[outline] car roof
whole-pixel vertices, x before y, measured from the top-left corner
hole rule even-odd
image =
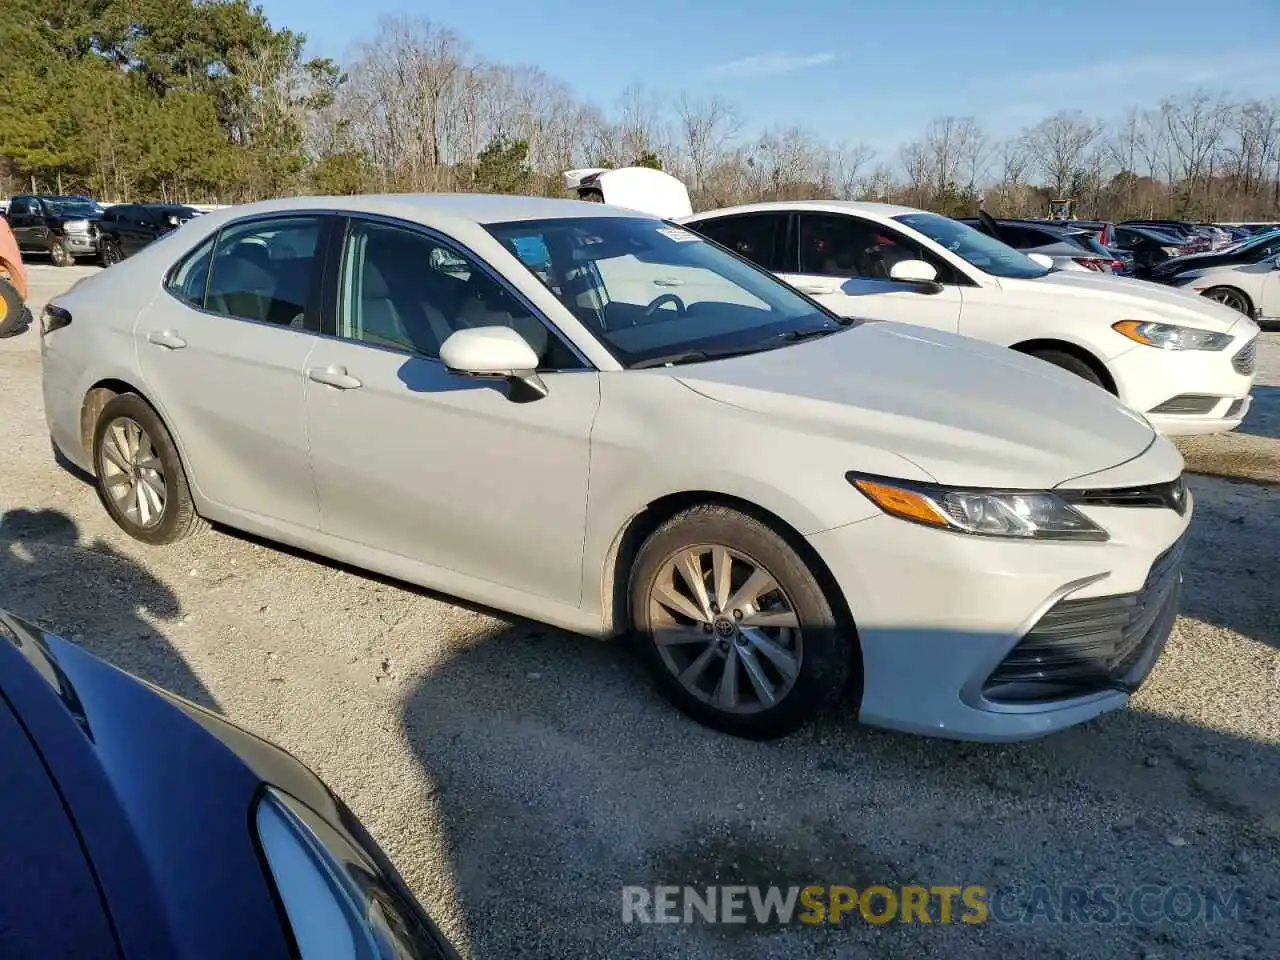
[[[414,220],[441,216],[478,224],[490,224],[535,220],[609,216],[655,219],[652,215],[619,207],[568,199],[479,194],[371,194],[351,196],[308,196],[284,198],[235,206],[216,211],[219,220],[276,212],[313,210],[379,214]]]
[[[901,215],[927,213],[927,211],[900,205],[863,201],[821,200],[796,200],[792,201],[773,201],[741,205],[700,212],[683,219],[691,221],[705,219],[712,216],[723,216],[757,212],[782,211],[802,211],[859,214],[875,219],[890,219]]]

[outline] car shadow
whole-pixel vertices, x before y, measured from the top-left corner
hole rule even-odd
[[[74,642],[116,666],[217,712],[219,708],[215,699],[153,622],[175,622],[183,615],[179,599],[171,589],[105,541],[85,541],[71,516],[54,509],[31,510],[19,508],[0,514],[0,605],[14,614]]]
[[[1269,438],[1280,438],[1280,387],[1255,384],[1252,390],[1252,404],[1244,420],[1235,432],[1250,435]]]
[[[1033,742],[999,745],[934,740],[861,728],[849,704],[785,739],[762,743],[738,740],[698,726],[661,699],[627,644],[593,640],[510,618],[417,680],[403,703],[408,744],[430,783],[431,814],[455,881],[451,892],[417,882],[428,910],[460,917],[472,958],[587,957],[771,958],[789,956],[981,959],[989,956],[1214,958],[1280,956],[1280,743],[1234,733],[1231,674],[1185,675],[1185,663],[1244,651],[1228,668],[1274,665],[1278,538],[1259,521],[1251,485],[1193,476],[1197,513],[1187,560],[1183,612],[1167,652],[1130,708]],[[837,925],[647,925],[622,923],[622,888],[627,885],[838,884],[862,888],[871,884],[973,885],[1011,889],[1004,916],[1026,922],[874,926],[857,919]],[[1064,899],[1074,887],[1126,899],[1157,888],[1152,922],[1063,922]],[[1244,903],[1239,914],[1212,922],[1180,922],[1161,905],[1175,886]],[[1168,702],[1206,704],[1203,717],[1174,713]],[[1236,632],[1216,639],[1208,622]]]

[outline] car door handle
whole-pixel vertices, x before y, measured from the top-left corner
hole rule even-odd
[[[831,294],[837,292],[833,285],[807,283],[796,284],[796,289],[803,293],[810,295],[818,295]]]
[[[358,379],[347,374],[345,366],[331,366],[327,368],[311,368],[307,370],[308,379],[342,390],[356,389],[362,386],[362,382]]]
[[[187,342],[171,331],[167,330],[163,331],[154,331],[148,334],[147,339],[149,343],[171,350],[181,349],[187,346]]]

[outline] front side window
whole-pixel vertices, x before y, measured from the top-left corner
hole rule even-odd
[[[338,333],[343,338],[437,358],[442,344],[456,329],[500,325],[509,327],[521,335],[539,357],[541,369],[566,370],[584,366],[571,349],[519,300],[467,255],[442,241],[423,233],[384,224],[353,221],[344,248]]]
[[[217,235],[214,234],[178,264],[170,273],[165,284],[167,290],[176,297],[191,306],[203,309],[206,288]]]
[[[929,213],[902,214],[893,219],[917,231],[973,266],[995,277],[1011,279],[1033,279],[1047,275],[1049,271],[1012,247],[952,219]]]
[[[787,215],[774,213],[738,215],[699,221],[687,226],[767,270],[782,272],[786,269],[784,257]]]
[[[957,283],[955,271],[939,259],[925,252],[919,244],[877,223],[849,215],[805,213],[799,216],[799,252],[801,273],[836,278],[854,278],[890,280],[892,267],[901,261],[922,260],[934,267],[942,283]]]
[[[297,216],[235,224],[222,229],[217,240],[204,302],[205,310],[235,318],[298,328],[305,326],[306,305],[313,281],[317,249],[324,220],[315,216]]]
[[[510,250],[546,249],[545,260],[537,267],[520,258],[560,301],[622,363],[629,366],[684,351],[704,353],[747,352],[784,346],[793,334],[839,330],[840,321],[764,271],[738,259],[685,228],[647,217],[581,217],[492,224],[487,229]]]

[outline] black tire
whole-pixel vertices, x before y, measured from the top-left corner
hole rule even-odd
[[[6,280],[0,278],[0,337],[8,337],[13,336],[23,331],[29,323],[29,314],[16,288]]]
[[[99,414],[93,433],[93,466],[99,499],[113,520],[129,535],[145,543],[156,545],[172,543],[205,530],[208,525],[197,513],[181,461],[169,432],[153,409],[140,397],[134,394],[121,394],[106,403]],[[145,524],[132,520],[118,504],[108,489],[110,472],[105,460],[104,439],[112,425],[132,421],[144,432],[160,464],[159,473],[163,482],[164,500],[158,521]]]
[[[121,251],[117,243],[113,240],[104,237],[100,242],[99,259],[103,267],[109,267],[114,264],[120,262],[123,258]]]
[[[49,256],[54,266],[61,267],[67,267],[74,265],[74,259],[64,238],[54,238],[49,245]]]
[[[1093,367],[1081,358],[1071,353],[1065,351],[1049,349],[1039,349],[1029,352],[1029,355],[1054,365],[1088,381],[1101,388],[1106,389],[1106,385]]]
[[[763,740],[786,736],[840,700],[857,668],[857,644],[853,624],[843,623],[809,565],[786,540],[766,523],[739,511],[720,505],[699,505],[683,511],[659,526],[640,547],[632,570],[629,588],[630,623],[635,646],[653,674],[657,688],[681,710],[704,725],[744,738]],[[799,624],[800,642],[788,651],[800,650],[799,667],[789,688],[776,703],[749,713],[728,712],[686,688],[664,659],[654,635],[655,622],[651,614],[652,591],[671,560],[685,551],[715,544],[754,562],[774,579]],[[714,627],[686,627],[707,632],[711,645],[717,637]],[[724,654],[707,669],[724,670]],[[722,611],[721,619],[730,620],[729,611]]]
[[[1252,317],[1254,313],[1254,306],[1250,297],[1243,291],[1237,288],[1229,286],[1216,286],[1206,290],[1201,294],[1206,298],[1230,307],[1247,316]]]

